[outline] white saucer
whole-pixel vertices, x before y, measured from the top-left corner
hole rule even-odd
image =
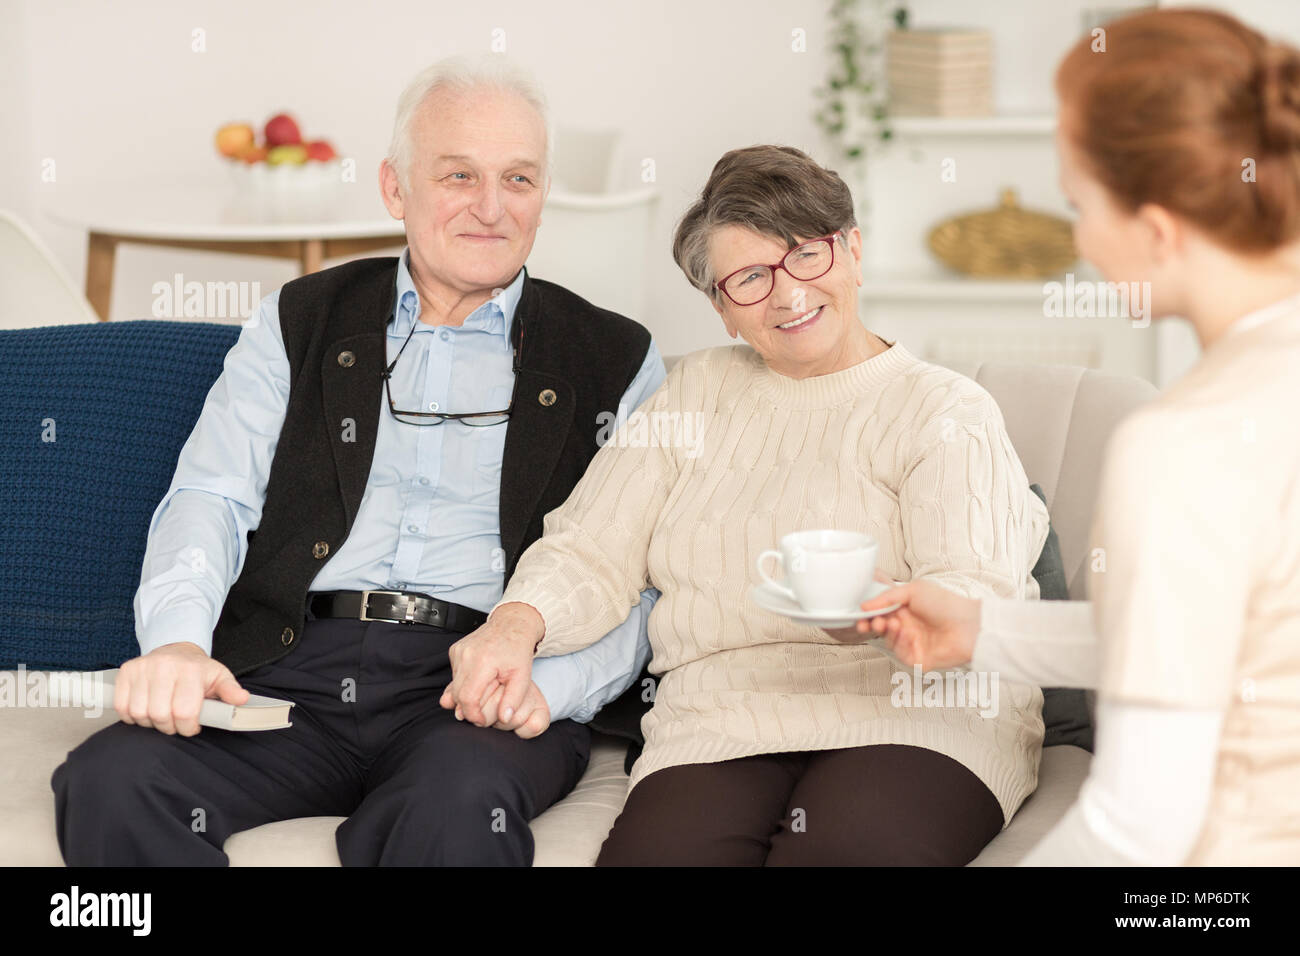
[[[751,588],[749,594],[751,599],[762,608],[790,619],[824,628],[841,628],[850,626],[856,622],[896,610],[902,605],[896,604],[877,610],[868,611],[856,610],[834,615],[806,611],[796,602],[764,583]],[[875,580],[868,593],[862,600],[869,600],[889,589],[891,585]]]

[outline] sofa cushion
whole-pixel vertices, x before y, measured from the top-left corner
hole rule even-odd
[[[74,707],[0,706],[0,866],[62,866],[55,828],[54,797],[50,781],[53,771],[86,737],[118,720],[112,709],[99,713]],[[594,734],[588,768],[573,791],[530,823],[536,844],[534,866],[592,866],[626,799],[628,778],[621,768],[625,746],[616,739]],[[1037,788],[1005,828],[971,865],[1012,865],[1058,821],[1075,797],[1088,771],[1090,755],[1077,747],[1063,746],[1043,750]],[[339,866],[333,833],[344,817],[293,818],[233,834],[224,845],[232,866]],[[29,672],[20,678],[28,682],[42,677]],[[9,680],[20,676],[8,671]]]
[[[949,367],[973,379],[990,393],[1002,412],[1008,434],[1029,478],[1042,486],[1059,540],[1071,600],[1086,600],[1090,565],[1088,535],[1107,441],[1118,422],[1158,393],[1153,384],[1133,376],[1115,375],[1092,369],[1023,363],[950,363]]]
[[[1038,773],[1038,786],[999,835],[995,837],[968,866],[1015,866],[1062,819],[1077,797],[1091,765],[1091,754],[1077,747],[1064,745],[1044,748]]]
[[[171,482],[180,451],[240,330],[236,325],[145,320],[0,331],[0,446],[5,449],[5,467],[0,474],[0,605],[0,667],[92,669],[113,667],[138,653],[132,600],[139,583],[149,521]]]
[[[1042,715],[1045,728],[1043,748],[1067,744],[1077,746],[1089,752],[1093,750],[1093,726],[1086,691],[1075,688],[1042,688],[1044,699]],[[1069,600],[1068,587],[1057,534],[1049,522],[1048,535],[1032,574],[1039,587],[1041,600]],[[1045,494],[1038,484],[1031,484],[1031,490],[1046,504]]]
[[[62,860],[56,837],[52,774],[74,748],[92,734],[118,721],[113,709],[66,706],[4,706],[0,708],[0,866],[61,866]],[[629,779],[621,767],[624,748],[613,739],[594,734],[588,768],[572,793],[531,822],[536,848],[534,866],[591,866],[624,803]],[[232,866],[339,866],[334,833],[343,816],[288,819],[233,834],[224,845]],[[0,672],[0,680],[27,685],[42,681],[51,686],[49,672]],[[70,701],[92,700],[87,695]]]

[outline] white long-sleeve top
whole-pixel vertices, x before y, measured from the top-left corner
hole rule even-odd
[[[1300,862],[1300,427],[1300,297],[1293,297],[1241,318],[1208,349],[1190,373],[1118,426],[1107,448],[1089,552],[1093,606],[1074,602],[1024,603],[985,598],[972,668],[1045,684],[1095,687],[1098,691],[1096,755],[1077,802],[1023,864],[1294,865]]]
[[[1076,803],[1019,865],[1171,866],[1183,863],[1204,826],[1210,798],[1223,714],[1219,710],[1144,705],[1102,699],[1097,706],[1094,760]],[[971,665],[972,670],[997,673],[1003,678],[1052,686],[1097,688],[1100,649],[1093,623],[1093,605],[1088,602],[1020,602],[1003,599],[984,599],[981,609],[981,628]]]

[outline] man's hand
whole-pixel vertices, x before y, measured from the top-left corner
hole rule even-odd
[[[238,684],[231,671],[192,642],[183,641],[162,646],[143,656],[126,661],[120,668],[115,683],[114,708],[123,722],[157,729],[163,733],[193,736],[199,732],[198,715],[204,698],[214,698],[235,705],[246,703],[250,694]]]
[[[980,601],[956,594],[928,580],[921,579],[893,587],[861,605],[863,610],[874,610],[896,604],[903,605],[895,611],[856,622],[857,630],[871,639],[882,636],[887,647],[904,664],[926,669],[951,667],[969,662],[973,654],[980,623]]]
[[[498,684],[505,689],[499,701],[501,720],[509,722],[520,708],[529,689],[532,662],[535,649],[544,636],[545,624],[540,614],[532,606],[518,602],[512,602],[498,607],[483,625],[452,645],[449,652],[453,678],[439,701],[445,709],[458,708],[465,718],[477,726],[486,727],[495,722],[488,720],[484,712],[484,702],[490,700]]]

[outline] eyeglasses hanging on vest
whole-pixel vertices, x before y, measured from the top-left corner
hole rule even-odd
[[[397,355],[382,373],[390,412],[397,421],[415,425],[436,425],[448,420],[457,421],[473,427],[484,427],[505,423],[509,419],[513,396],[506,409],[497,411],[458,413],[450,413],[423,411],[404,411],[397,409],[392,397],[390,384],[392,372],[417,326],[414,321]],[[517,376],[521,370],[520,361],[524,330],[520,323],[518,344],[513,348],[513,373]]]

